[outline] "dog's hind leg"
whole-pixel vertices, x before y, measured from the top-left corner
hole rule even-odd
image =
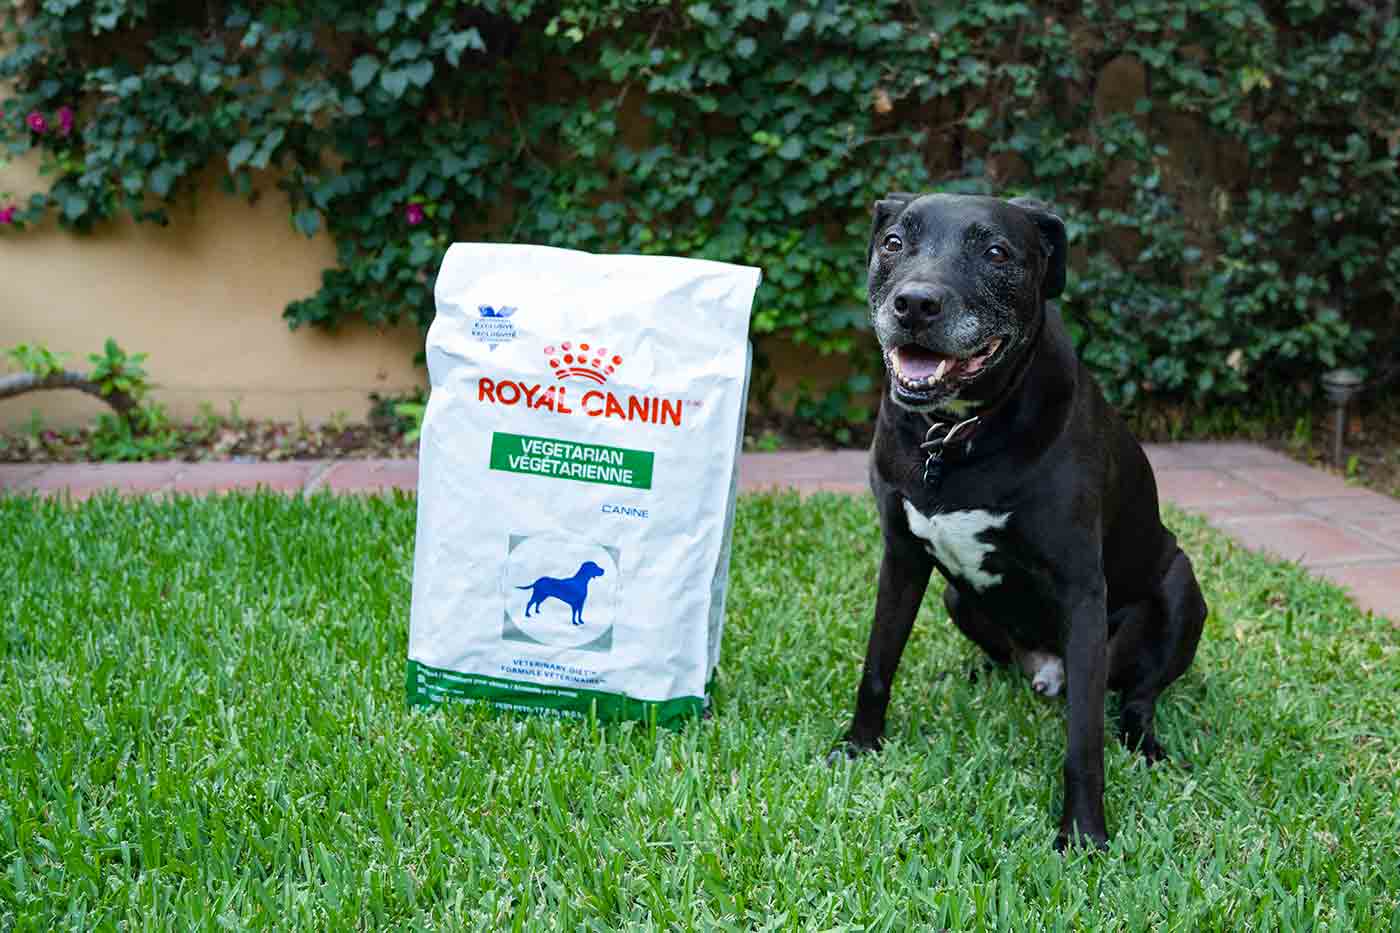
[[[1108,686],[1120,692],[1119,736],[1126,748],[1139,750],[1150,764],[1168,757],[1155,736],[1154,721],[1156,701],[1165,685],[1162,681],[1163,668],[1160,643],[1163,628],[1161,611],[1155,598],[1122,607],[1110,615],[1109,627],[1114,633],[1108,644],[1109,667]]]
[[[994,663],[1005,666],[1013,659],[1014,647],[1008,635],[981,612],[949,581],[944,590],[943,599],[950,618],[963,634],[981,648]]]
[[[1126,746],[1138,749],[1151,764],[1168,756],[1156,739],[1154,725],[1155,705],[1160,693],[1190,667],[1208,611],[1187,556],[1179,550],[1152,598],[1122,607],[1110,617],[1110,630],[1115,632],[1108,645],[1109,665],[1108,685],[1122,694],[1119,721],[1120,737]]]
[[[1050,652],[1024,649],[1017,645],[1005,631],[994,623],[949,582],[944,591],[944,603],[954,623],[964,635],[980,647],[993,663],[1004,666],[1014,661],[1032,681],[1032,688],[1039,696],[1054,697],[1060,695],[1065,683],[1065,670],[1062,658]]]

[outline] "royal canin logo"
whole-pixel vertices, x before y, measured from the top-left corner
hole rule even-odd
[[[556,378],[561,381],[571,378],[583,378],[602,384],[622,365],[623,359],[619,354],[609,357],[607,348],[591,348],[588,343],[563,342],[558,347],[548,346],[543,349],[549,360],[549,366],[554,370]]]
[[[685,404],[684,400],[632,394],[621,397],[608,390],[590,389],[572,398],[566,385],[533,384],[522,380],[482,378],[478,379],[478,402],[507,406],[521,405],[532,410],[544,410],[563,415],[582,415],[678,427],[682,426]],[[585,342],[568,341],[544,347],[544,354],[557,384],[576,379],[604,386],[623,364],[623,356]]]

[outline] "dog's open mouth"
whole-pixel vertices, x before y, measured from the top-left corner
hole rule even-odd
[[[914,394],[922,394],[938,388],[951,387],[966,382],[984,370],[1003,345],[1004,339],[997,336],[975,353],[965,358],[944,355],[913,343],[894,348],[888,355],[889,368],[900,388]]]

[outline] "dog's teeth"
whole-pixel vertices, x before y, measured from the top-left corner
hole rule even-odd
[[[946,359],[942,359],[939,363],[932,377],[933,382],[939,381],[944,375],[951,365],[952,360]]]

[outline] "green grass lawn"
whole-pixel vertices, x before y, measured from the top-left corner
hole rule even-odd
[[[1197,522],[1173,515],[1213,609],[1195,665],[1159,705],[1159,735],[1181,763],[1149,769],[1114,742],[1107,749],[1109,853],[1053,853],[1064,742],[1062,702],[1039,699],[1012,673],[967,679],[975,654],[929,598],[904,660],[883,753],[831,769],[819,762],[848,719],[872,607],[879,546],[873,508],[864,499],[746,497],[738,513],[730,608],[714,718],[673,732],[496,714],[484,710],[411,711],[403,700],[414,513],[412,500],[257,497],[158,502],[103,499],[78,507],[0,497],[0,929],[433,927],[443,929],[1072,929],[1400,929],[1400,631],[1358,612],[1330,585],[1238,549]]]

